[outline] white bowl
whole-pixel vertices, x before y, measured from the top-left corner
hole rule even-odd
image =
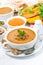
[[[4,28],[0,26],[0,29],[4,31],[5,32],[1,34],[0,37],[0,43],[2,40],[5,36],[6,32],[5,28]]]
[[[16,16],[9,18],[7,21],[8,28],[17,28],[21,26],[24,26],[25,25],[27,21],[26,18],[25,18],[22,16]],[[23,20],[24,22],[25,23],[19,26],[12,26],[8,24],[9,20],[13,19],[14,18],[19,18]]]
[[[19,49],[20,50],[24,50],[30,48],[31,48],[35,45],[37,38],[37,32],[31,28],[26,26],[21,26],[23,27],[20,27],[10,30],[6,33],[5,38],[7,42],[5,42],[13,48]],[[36,36],[34,39],[35,40],[33,40],[30,42],[29,42],[22,44],[16,44],[9,41],[8,42],[7,36],[9,32],[13,30],[18,29],[19,28],[26,28],[31,30],[35,32]]]
[[[0,20],[3,20],[6,24],[7,19],[13,16],[14,16],[14,11],[13,7],[9,6],[0,6],[0,8],[7,7],[11,8],[12,10],[12,11],[6,14],[0,14]]]

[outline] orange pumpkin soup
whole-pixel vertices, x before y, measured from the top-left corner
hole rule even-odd
[[[24,20],[23,20],[19,18],[14,18],[10,20],[9,20],[8,24],[12,26],[19,26],[23,24],[24,24]]]
[[[11,8],[7,7],[4,7],[0,8],[0,14],[7,14],[11,12],[13,10]]]
[[[20,28],[18,29],[12,30],[12,31],[8,33],[7,38],[10,42],[17,44],[23,44],[31,41],[34,40],[35,36],[36,36],[35,32],[29,29],[25,28]]]

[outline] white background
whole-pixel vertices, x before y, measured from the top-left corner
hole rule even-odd
[[[0,65],[43,65],[43,47],[42,50],[41,48],[39,52],[29,57],[25,58],[14,58],[10,57],[5,54],[3,49],[1,45],[1,42],[0,45]],[[4,3],[2,4],[6,3],[6,0],[0,0],[0,2]],[[32,2],[33,3],[33,0],[31,0]],[[36,0],[34,0],[35,3]],[[7,2],[8,2],[8,1],[7,0]],[[27,1],[27,3],[28,3],[28,2]]]

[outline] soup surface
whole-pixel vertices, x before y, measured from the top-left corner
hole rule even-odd
[[[0,8],[0,14],[7,14],[11,12],[13,10],[11,8],[7,7],[4,7]]]
[[[9,41],[15,44],[25,44],[23,43],[27,44],[26,43],[31,41],[34,40],[35,36],[36,36],[35,32],[29,29],[25,28],[20,28],[18,29],[12,30],[12,31],[8,33],[7,37],[8,41]],[[18,32],[18,30],[20,30],[24,32],[25,32],[25,34],[23,38],[21,38]]]
[[[24,20],[23,20],[19,18],[15,18],[11,19],[8,23],[9,25],[14,26],[20,26],[20,25],[24,24]]]

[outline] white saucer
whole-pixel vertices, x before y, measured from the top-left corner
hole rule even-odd
[[[27,55],[25,54],[15,55],[10,52],[8,52],[6,48],[5,47],[4,45],[3,48],[5,52],[8,56],[20,58],[21,57],[25,57],[30,56],[36,53],[38,53],[38,52],[42,47],[42,39],[41,41],[39,36],[37,40],[37,41],[34,47],[34,50],[32,51],[33,52]]]

